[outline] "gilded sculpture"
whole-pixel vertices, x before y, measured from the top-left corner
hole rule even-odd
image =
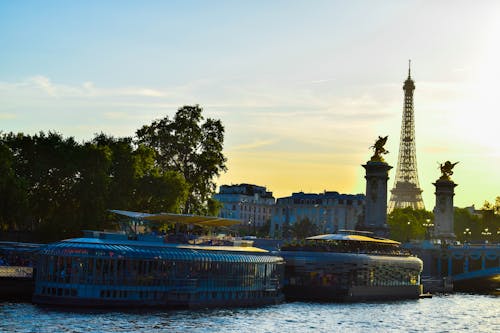
[[[374,154],[371,158],[370,161],[375,162],[385,162],[385,161],[382,155],[388,153],[388,152],[384,147],[387,141],[388,137],[388,136],[383,137],[379,136],[374,145],[370,147],[374,150]]]
[[[441,174],[442,174],[440,178],[442,180],[450,180],[450,176],[453,175],[453,171],[452,170],[456,164],[457,164],[460,162],[452,163],[449,161],[444,162],[446,163],[441,163],[440,166]]]

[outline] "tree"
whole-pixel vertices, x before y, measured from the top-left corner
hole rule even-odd
[[[115,138],[101,134],[95,137],[92,141],[80,144],[71,137],[63,138],[60,134],[52,132],[46,134],[41,132],[33,136],[11,133],[0,136],[0,231],[33,231],[37,236],[38,241],[51,241],[80,235],[81,231],[87,229],[100,230],[114,227],[107,211],[109,208],[159,212],[180,212],[187,198],[188,186],[184,178],[178,171],[162,171],[155,163],[155,151],[142,145],[134,146],[131,138]]]
[[[468,241],[469,242],[476,240],[478,240],[482,229],[481,226],[481,222],[478,216],[475,216],[470,213],[469,209],[465,208],[454,208],[454,232],[456,236],[458,241],[464,242]]]
[[[217,200],[212,198],[209,198],[207,201],[207,210],[206,215],[211,216],[218,216],[219,213],[223,206],[223,204]]]
[[[255,236],[262,237],[268,237],[270,233],[271,221],[269,218],[268,220],[257,229],[257,235]]]
[[[318,229],[317,225],[312,222],[307,218],[305,218],[295,223],[290,227],[291,229],[291,234],[293,238],[298,239],[303,239],[317,234],[318,233]]]
[[[390,230],[390,238],[400,241],[408,241],[412,239],[423,239],[426,234],[426,228],[424,225],[429,220],[430,223],[434,218],[433,213],[422,209],[420,210],[415,210],[410,207],[394,209],[388,216],[388,223]]]
[[[100,132],[90,143],[99,149],[106,150],[109,155],[109,164],[106,171],[106,175],[108,178],[108,187],[105,193],[109,194],[105,201],[109,209],[118,209],[131,210],[134,203],[133,197],[136,186],[136,178],[143,175],[138,175],[136,161],[134,157],[134,149],[132,145],[132,138],[128,137],[120,138],[115,138]],[[154,162],[152,162],[150,167],[154,167]]]
[[[22,225],[26,226],[44,235],[48,235],[52,238],[60,239],[75,221],[75,214],[77,201],[73,194],[74,186],[78,179],[79,174],[77,169],[79,144],[71,137],[65,139],[59,134],[51,131],[47,134],[40,132],[39,134],[31,136],[20,133],[16,134],[10,133],[1,137],[3,142],[8,147],[12,154],[12,167],[16,178],[22,185],[27,204],[17,222],[17,226]]]
[[[492,204],[487,201],[486,200],[481,210],[481,217],[480,221],[481,227],[480,234],[480,238],[486,240],[494,242],[500,241],[500,197],[496,197],[495,204]]]
[[[120,195],[117,193],[110,192],[110,184],[113,179],[109,174],[112,163],[113,156],[110,147],[99,145],[89,142],[79,146],[79,153],[77,162],[78,176],[73,188],[74,212],[73,222],[65,232],[71,236],[78,235],[83,230],[100,230],[113,227],[109,223],[106,210],[110,208],[109,203],[109,199]]]
[[[162,174],[146,175],[138,179],[135,199],[137,210],[142,211],[179,213],[181,208],[185,202],[188,192],[188,187],[182,175],[174,171],[168,171]]]
[[[94,138],[93,142],[98,146],[109,150],[111,158],[108,174],[110,182],[109,187],[109,195],[107,200],[108,208],[115,208],[148,212],[169,212],[178,213],[186,200],[188,187],[182,175],[174,171],[163,171],[155,164],[155,154],[154,150],[141,144],[134,148],[131,137],[115,138],[101,133]]]
[[[13,156],[8,146],[2,142],[0,142],[0,225],[0,231],[26,230],[30,229],[29,225],[23,225],[23,213],[26,212],[27,206],[27,194],[22,180],[17,177],[13,168]]]
[[[223,154],[224,128],[220,120],[208,119],[203,123],[202,108],[196,105],[180,107],[172,120],[167,117],[156,121],[149,125],[144,126],[136,132],[137,142],[153,149],[156,153],[156,161],[162,171],[177,171],[183,175],[189,187],[189,194],[184,209],[184,213],[205,213],[208,200],[215,190],[216,186],[214,180],[221,172],[226,171],[226,159]]]

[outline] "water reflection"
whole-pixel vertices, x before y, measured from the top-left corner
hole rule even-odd
[[[26,303],[0,302],[0,313],[2,317],[0,324],[0,332],[73,332],[77,333],[110,332],[215,332],[219,333],[240,331],[257,332],[280,332],[339,331],[360,332],[369,330],[386,332],[397,331],[429,332],[470,330],[485,332],[495,332],[500,330],[500,323],[498,319],[498,295],[479,295],[455,294],[414,301],[367,303],[288,303],[260,308],[252,308],[189,310],[133,309],[111,311],[103,309],[74,309],[41,307]]]

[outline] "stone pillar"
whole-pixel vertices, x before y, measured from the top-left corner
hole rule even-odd
[[[447,241],[452,241],[456,239],[454,232],[454,207],[453,205],[454,189],[457,185],[452,180],[442,177],[434,183],[436,189],[435,193],[436,197],[436,202],[434,210],[435,221],[434,222],[435,226],[434,237],[440,239]]]
[[[363,165],[366,171],[365,177],[366,181],[365,217],[364,226],[365,230],[374,232],[375,235],[383,237],[387,237],[389,233],[389,229],[387,223],[387,190],[388,172],[392,167],[385,162],[381,161],[370,161]]]

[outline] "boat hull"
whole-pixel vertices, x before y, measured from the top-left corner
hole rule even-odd
[[[5,300],[29,300],[33,294],[34,288],[34,283],[33,278],[29,277],[0,277],[0,299]]]
[[[183,308],[253,306],[277,303],[283,301],[282,287],[284,260],[280,257],[263,252],[237,250],[231,251],[226,247],[186,246],[147,242],[100,240],[83,238],[63,241],[49,245],[40,251],[35,282],[35,289],[32,300],[36,304],[93,307],[168,307]]]
[[[422,269],[422,261],[416,257],[330,252],[286,251],[281,251],[281,255],[286,261],[285,270],[284,293],[287,300],[318,301],[354,301],[377,300],[417,299],[422,292],[422,287],[420,283],[420,276]]]
[[[218,299],[213,298],[204,300],[194,297],[191,299],[180,300],[166,298],[161,300],[136,300],[128,299],[116,300],[118,299],[108,300],[100,298],[70,297],[63,298],[56,296],[45,296],[35,295],[32,299],[33,303],[41,305],[56,306],[89,307],[94,308],[172,308],[178,309],[187,308],[193,309],[206,308],[248,307],[279,304],[284,301],[284,296],[280,294],[248,299],[226,299],[222,298]]]
[[[420,285],[414,286],[396,286],[392,287],[384,286],[355,286],[343,289],[330,287],[303,287],[285,286],[284,290],[287,300],[292,301],[307,301],[330,302],[346,302],[369,301],[399,300],[402,299],[418,299],[422,293],[422,289]]]

